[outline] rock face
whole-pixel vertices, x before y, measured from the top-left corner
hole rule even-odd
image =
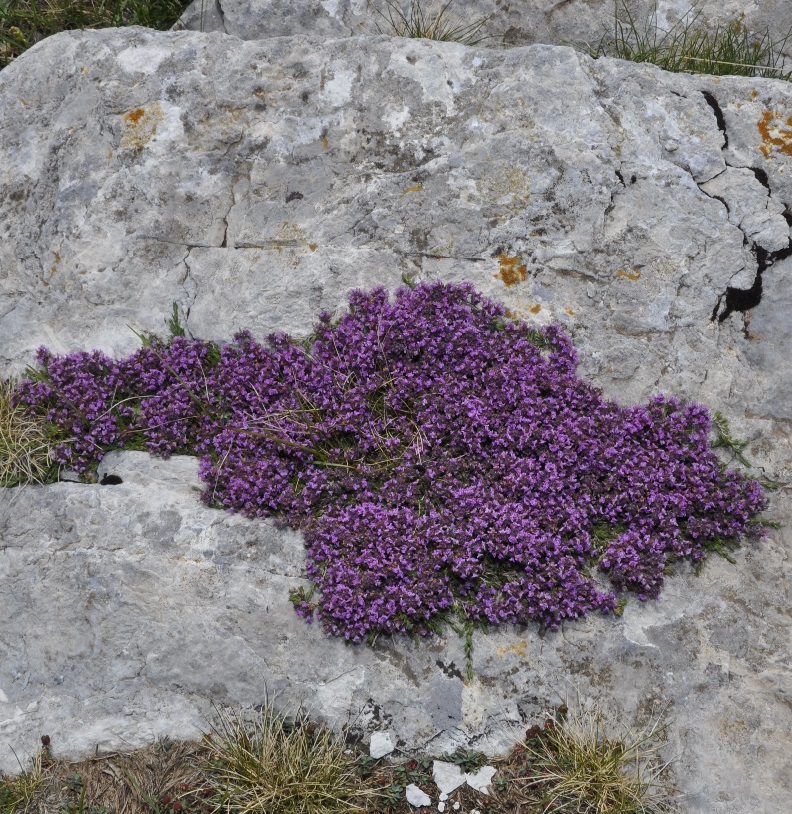
[[[304,556],[300,536],[199,505],[194,459],[157,460],[135,452],[107,456],[102,471],[122,478],[120,485],[61,484],[4,491],[0,502],[0,769],[16,769],[13,753],[32,754],[45,733],[62,756],[143,743],[157,735],[188,737],[204,727],[212,702],[253,705],[268,691],[339,726],[350,714],[362,732],[388,729],[399,747],[440,753],[463,743],[490,752],[509,747],[546,707],[579,694],[638,724],[668,706],[668,747],[683,812],[789,811],[792,686],[789,600],[792,438],[789,211],[792,201],[791,87],[781,82],[667,74],[650,66],[590,59],[564,47],[483,48],[381,37],[328,40],[299,36],[245,42],[226,35],[127,29],[61,34],[34,47],[0,74],[0,126],[3,134],[0,263],[0,374],[20,372],[42,342],[58,353],[95,347],[119,355],[138,347],[134,331],[162,331],[172,302],[181,304],[193,335],[224,341],[240,328],[307,334],[318,311],[341,308],[350,289],[413,279],[467,280],[537,325],[557,320],[572,335],[581,357],[580,373],[623,403],[642,401],[658,391],[703,402],[727,415],[758,471],[780,483],[767,516],[783,524],[771,537],[737,554],[737,566],[714,558],[697,578],[686,565],[668,580],[662,601],[628,604],[623,617],[593,617],[540,636],[536,628],[504,629],[474,641],[475,680],[464,682],[463,644],[453,633],[428,641],[378,640],[374,647],[348,645],[297,619],[287,599],[288,588],[302,583]]]
[[[689,21],[710,29],[737,21],[748,30],[762,34],[769,28],[779,43],[792,26],[792,10],[786,0],[764,0],[760,3],[740,0],[615,0],[537,0],[453,0],[445,15],[448,20],[461,25],[484,21],[479,33],[490,45],[569,44],[598,43],[604,35],[614,33],[615,12],[626,25],[631,14],[641,33],[647,23],[664,31],[678,32]],[[308,33],[335,37],[392,32],[388,16],[399,22],[398,9],[408,17],[412,0],[393,2],[386,0],[194,0],[174,28],[206,32],[224,32],[246,40]],[[420,2],[426,16],[431,21],[444,3]]]

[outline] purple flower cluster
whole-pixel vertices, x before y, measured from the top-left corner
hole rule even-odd
[[[271,517],[305,532],[309,573],[321,593],[315,602],[299,591],[295,609],[310,621],[316,614],[329,633],[355,640],[381,632],[429,633],[450,614],[487,624],[538,622],[554,629],[564,619],[615,608],[615,595],[599,586],[593,572],[605,572],[616,589],[634,592],[642,599],[659,596],[667,566],[679,558],[701,561],[708,551],[762,531],[751,518],[766,505],[759,483],[720,466],[710,444],[710,417],[704,406],[659,396],[645,406],[621,407],[576,376],[577,353],[557,325],[537,330],[507,317],[503,307],[484,298],[470,285],[435,284],[399,289],[391,300],[386,289],[351,293],[349,311],[336,323],[323,313],[310,340],[300,344],[279,333],[260,343],[244,332],[222,348],[177,336],[169,343],[153,340],[128,359],[114,361],[97,353],[55,357],[43,349],[38,356],[44,370],[21,385],[19,399],[58,425],[69,438],[60,448],[61,461],[83,471],[108,448],[137,440],[159,455],[191,450],[200,453],[205,502],[253,517]]]

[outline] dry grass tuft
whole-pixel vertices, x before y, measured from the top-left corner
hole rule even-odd
[[[45,775],[42,757],[40,753],[34,760],[30,769],[13,778],[4,778],[0,774],[0,814],[26,814],[31,808],[45,780]]]
[[[327,729],[311,724],[301,712],[293,721],[282,716],[266,701],[253,725],[246,724],[238,714],[220,713],[220,723],[207,743],[211,754],[210,771],[207,776],[207,784],[211,790],[209,800],[214,810],[228,814],[331,814],[363,810],[362,800],[372,793],[363,791],[353,755],[347,754],[346,745]]]
[[[52,437],[49,426],[43,419],[29,414],[24,406],[14,406],[13,401],[15,386],[13,380],[0,380],[0,486],[11,486],[32,482],[42,483],[52,480],[57,474],[58,467],[51,461]]]
[[[701,12],[695,12],[695,3],[691,12],[667,31],[658,27],[655,13],[640,25],[632,14],[625,0],[616,0],[615,4],[613,32],[602,37],[599,43],[585,49],[593,57],[609,56],[636,62],[648,62],[669,71],[722,75],[734,75],[792,80],[792,72],[786,68],[783,53],[792,33],[792,29],[784,36],[774,41],[770,28],[759,34],[749,31],[738,19],[709,28],[697,23]]]
[[[526,755],[531,763],[533,777],[527,780],[526,786],[541,794],[540,810],[581,814],[660,814],[667,811],[676,793],[674,789],[659,780],[666,765],[658,759],[659,746],[657,739],[667,727],[656,722],[637,733],[624,726],[618,736],[609,735],[602,712],[598,707],[584,708],[579,706],[573,711],[549,717],[542,734],[524,745]]]

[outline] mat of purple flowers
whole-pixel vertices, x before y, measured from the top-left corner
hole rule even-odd
[[[148,448],[153,454],[198,453],[206,504],[302,529],[307,547],[307,571],[319,592],[299,590],[292,595],[297,612],[308,620],[318,616],[327,632],[356,641],[384,631],[428,635],[445,619],[457,618],[468,625],[536,622],[554,629],[565,619],[617,608],[615,591],[633,591],[641,600],[658,596],[669,564],[684,557],[699,563],[711,551],[765,531],[753,518],[767,504],[759,482],[720,465],[710,442],[711,419],[706,407],[659,395],[645,405],[622,407],[576,376],[577,355],[570,340],[557,325],[537,329],[507,316],[504,307],[483,297],[471,286],[436,283],[400,288],[392,298],[384,288],[350,293],[348,312],[336,321],[322,313],[310,339],[300,342],[280,333],[259,342],[245,331],[223,346],[178,335],[166,340],[147,335],[140,351],[117,361],[97,351],[55,356],[43,347],[38,353],[39,368],[20,383],[16,399],[60,428],[57,461],[86,474],[109,448]]]

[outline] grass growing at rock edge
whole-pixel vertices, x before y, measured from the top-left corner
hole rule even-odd
[[[91,29],[137,25],[165,31],[174,24],[189,4],[189,0],[0,0],[0,70],[29,48],[47,37],[66,30]]]
[[[255,720],[246,723],[240,713],[221,713],[218,725],[200,741],[176,742],[164,737],[148,747],[124,753],[97,755],[78,761],[57,760],[52,755],[48,737],[41,738],[45,745],[29,771],[11,779],[0,776],[0,814],[243,814],[335,814],[358,811],[370,814],[415,814],[406,799],[405,787],[414,783],[432,798],[434,811],[440,796],[433,780],[433,758],[425,754],[396,761],[372,759],[358,741],[335,736],[303,715],[284,717],[266,702]],[[668,810],[676,791],[657,777],[667,767],[657,759],[657,740],[665,727],[655,724],[636,736],[624,729],[619,736],[610,735],[598,708],[570,713],[561,706],[546,718],[544,727],[533,726],[506,758],[492,759],[470,749],[436,757],[470,772],[487,763],[497,768],[486,795],[465,783],[450,794],[444,809],[450,814],[516,814],[576,812],[580,814],[659,814]]]
[[[374,10],[386,25],[386,30],[376,23],[376,31],[381,34],[387,34],[400,37],[455,42],[472,46],[490,38],[481,34],[481,29],[490,17],[486,17],[467,24],[448,13],[453,0],[449,0],[433,12],[426,11],[419,0],[411,0],[408,8],[404,8],[394,0],[386,0],[386,11]]]
[[[52,480],[58,468],[51,459],[50,454],[53,444],[53,433],[45,420],[32,414],[23,406],[18,406],[13,403],[15,383],[10,380],[0,380],[0,487],[9,486],[32,482],[46,482]]]
[[[709,28],[699,22],[700,12],[691,13],[667,30],[659,28],[655,13],[641,23],[633,16],[625,0],[616,0],[613,31],[603,36],[598,43],[586,49],[593,58],[608,56],[636,62],[649,62],[667,71],[723,75],[731,75],[792,80],[792,71],[785,70],[783,53],[792,30],[776,40],[769,28],[763,33],[750,32],[738,19]]]

